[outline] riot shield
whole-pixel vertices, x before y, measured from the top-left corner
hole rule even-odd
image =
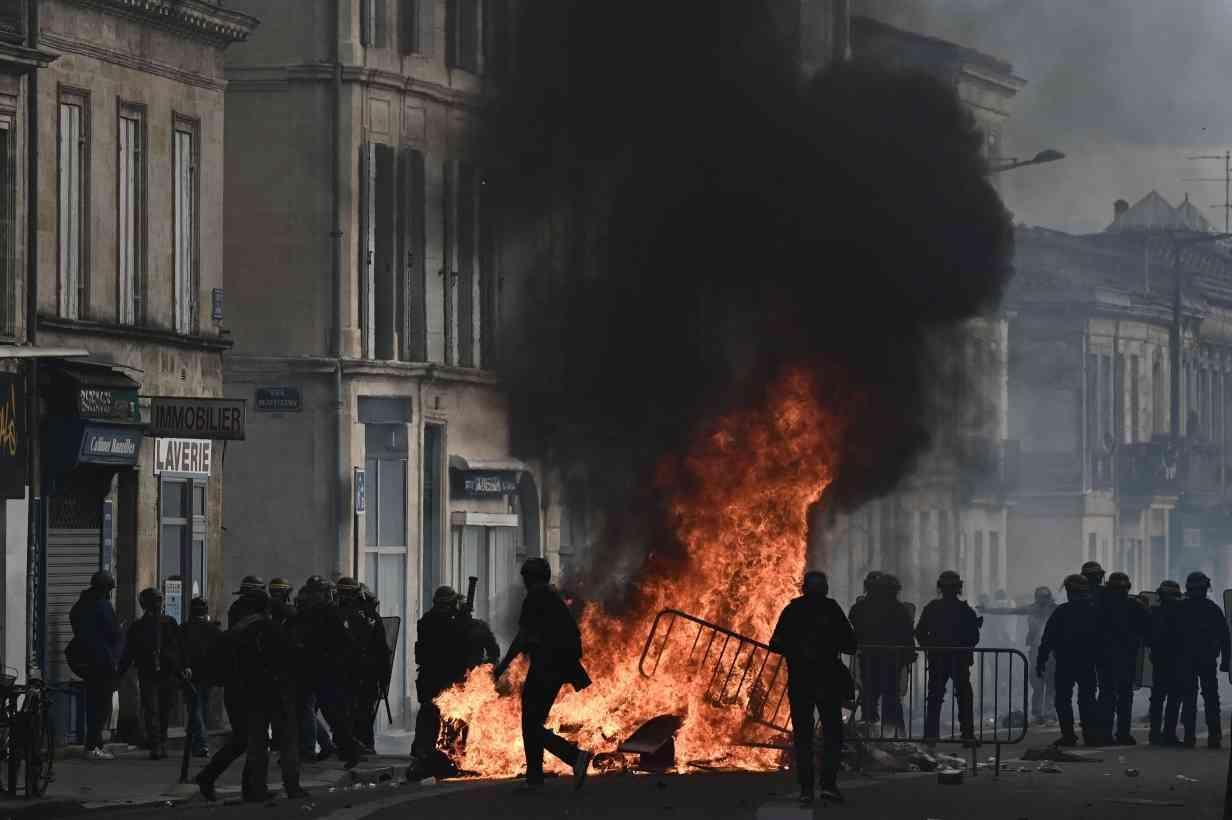
[[[388,693],[394,664],[397,660],[396,651],[402,618],[394,615],[380,618],[383,628],[390,661],[386,666],[385,677],[382,683],[382,693]]]
[[[1229,624],[1230,629],[1232,629],[1232,589],[1228,589],[1223,592],[1223,606],[1225,617]],[[1232,669],[1228,674],[1230,683],[1232,681]]]
[[[1153,673],[1149,653],[1149,647],[1143,645],[1139,647],[1135,669],[1134,689],[1144,688],[1151,688],[1153,684]],[[1149,598],[1151,610],[1159,606],[1159,596],[1157,592],[1145,591],[1139,593],[1139,597]]]

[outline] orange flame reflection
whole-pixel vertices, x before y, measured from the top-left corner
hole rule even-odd
[[[580,619],[586,666],[595,683],[580,693],[567,686],[551,712],[551,727],[593,752],[611,751],[647,720],[666,713],[682,715],[685,721],[676,736],[676,761],[707,760],[741,768],[764,769],[777,766],[778,752],[731,745],[744,721],[748,695],[724,708],[703,701],[708,680],[691,676],[687,665],[670,648],[654,678],[642,677],[637,664],[653,619],[662,608],[675,607],[758,640],[767,642],[780,609],[796,594],[806,563],[807,512],[833,478],[842,423],[818,401],[818,386],[812,373],[801,368],[788,372],[770,392],[765,408],[729,413],[700,432],[686,456],[665,459],[660,465],[654,486],[668,498],[673,528],[685,550],[685,560],[667,571],[643,573],[637,610],[617,617],[594,605],[587,608]],[[469,723],[468,741],[459,756],[460,767],[488,776],[511,776],[524,770],[519,699],[497,694],[489,667],[479,667],[464,682],[441,694],[436,701],[444,717]],[[511,682],[519,687],[527,669],[521,660],[510,671]],[[563,772],[565,767],[549,755],[545,767]]]

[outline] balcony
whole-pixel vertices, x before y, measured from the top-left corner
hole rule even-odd
[[[968,497],[1004,497],[1018,488],[1020,473],[1020,449],[1017,440],[1003,440],[985,436],[966,435],[958,441],[959,479],[963,494]]]
[[[1143,497],[1156,496],[1174,496],[1179,494],[1210,495],[1221,495],[1220,465],[1223,458],[1222,448],[1215,444],[1195,439],[1183,439],[1175,447],[1164,437],[1151,442],[1123,445],[1118,452],[1118,490],[1122,495]]]

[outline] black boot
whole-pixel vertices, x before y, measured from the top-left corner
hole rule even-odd
[[[194,779],[204,799],[210,802],[215,802],[217,799],[217,794],[215,788],[213,779],[206,776],[204,772],[200,772]]]

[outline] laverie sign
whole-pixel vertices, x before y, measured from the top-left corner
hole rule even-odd
[[[171,473],[208,477],[211,471],[212,451],[212,440],[169,438],[160,438],[155,440],[154,474]]]

